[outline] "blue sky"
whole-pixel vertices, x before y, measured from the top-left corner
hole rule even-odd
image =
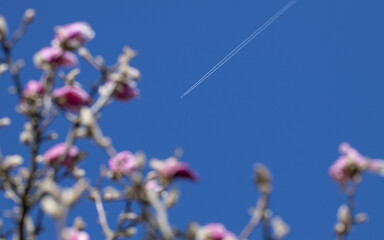
[[[384,158],[383,72],[384,36],[382,29],[384,2],[377,0],[358,1],[354,0],[299,1],[275,22],[213,75],[181,101],[179,96],[186,90],[232,49],[289,1],[285,0],[234,1],[224,0],[197,0],[191,1],[169,0],[158,1],[118,0],[112,2],[100,1],[38,1],[14,0],[0,2],[0,11],[8,20],[11,30],[15,29],[25,9],[31,7],[37,10],[36,21],[16,48],[15,56],[26,58],[26,67],[22,74],[23,80],[38,79],[41,73],[32,67],[32,55],[51,41],[54,26],[81,20],[89,22],[96,32],[96,38],[87,45],[93,53],[103,55],[108,63],[113,63],[125,44],[137,49],[140,55],[131,64],[142,71],[141,97],[127,104],[116,103],[104,111],[101,123],[105,134],[113,138],[117,150],[145,151],[148,157],[165,158],[172,154],[176,146],[185,149],[183,158],[199,173],[201,179],[198,184],[180,183],[182,190],[181,202],[171,213],[171,222],[184,227],[192,219],[204,224],[210,222],[223,222],[232,232],[239,233],[249,219],[248,208],[255,204],[257,194],[251,181],[252,167],[255,162],[261,162],[269,166],[274,176],[274,191],[271,204],[275,214],[283,217],[291,225],[291,232],[286,239],[310,239],[315,240],[332,239],[337,207],[346,200],[337,187],[328,177],[328,167],[338,156],[337,148],[340,142],[347,141],[365,155],[377,158]],[[357,196],[357,210],[367,212],[370,217],[369,224],[358,226],[349,239],[384,239],[383,217],[384,179],[367,174]],[[25,153],[24,147],[19,145],[18,136],[24,119],[13,118],[12,127],[0,130],[0,145],[4,154]],[[99,164],[106,164],[108,157],[85,142],[80,145],[89,151],[89,156],[82,164],[92,179],[98,174]],[[9,77],[0,80],[0,97],[1,115],[14,116],[14,105],[16,98],[8,95]],[[95,220],[96,212],[93,206],[84,201],[74,211],[88,219],[92,239],[101,239],[99,229]],[[78,80],[84,84],[96,80],[97,74],[86,67]],[[58,121],[59,132],[65,134],[67,127],[65,121]],[[111,216],[117,213],[117,208],[109,206]]]

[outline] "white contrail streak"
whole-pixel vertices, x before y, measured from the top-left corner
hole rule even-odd
[[[181,98],[185,97],[187,95],[193,90],[210,76],[229,60],[243,48],[257,36],[271,24],[278,18],[294,4],[298,0],[292,0],[288,3],[280,10],[261,26],[251,34],[242,42],[229,53],[210,70],[194,84],[179,98]]]

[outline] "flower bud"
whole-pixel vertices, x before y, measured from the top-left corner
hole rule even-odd
[[[50,196],[45,196],[41,201],[41,206],[44,212],[52,217],[57,219],[61,217],[63,213],[63,206],[60,205],[54,198]]]
[[[131,173],[137,169],[137,162],[135,156],[129,151],[124,151],[119,153],[110,159],[108,163],[109,167],[110,170],[114,173],[121,174],[125,174],[127,175]]]
[[[120,197],[120,193],[116,188],[109,186],[103,189],[103,191],[104,194],[103,195],[104,199],[108,201],[115,200],[119,198]]]
[[[5,18],[1,15],[0,16],[0,41],[1,41],[7,37],[8,33],[8,26]]]
[[[11,124],[11,119],[7,117],[3,117],[5,118],[1,118],[0,121],[0,127],[5,127]]]
[[[75,112],[79,112],[82,107],[90,103],[91,99],[87,92],[82,89],[82,88],[74,86],[67,86],[69,85],[53,90],[53,96],[57,105],[58,105],[64,109],[70,111]]]
[[[23,21],[27,23],[31,23],[34,19],[36,12],[35,14],[35,10],[30,8],[29,10],[28,8],[25,12],[23,17]]]
[[[74,23],[56,27],[55,32],[56,30],[55,41],[58,43],[63,47],[71,50],[76,49],[85,43],[94,38],[95,34],[94,32],[88,23],[82,22],[76,22]]]
[[[89,108],[85,107],[83,107],[80,111],[80,123],[85,126],[90,127],[94,126],[95,122],[95,120],[91,110]]]
[[[0,66],[0,76],[6,71],[8,70],[8,65],[5,63],[1,63]]]
[[[128,227],[130,228],[125,229],[124,233],[125,237],[129,237],[128,238],[133,236],[136,235],[137,231],[137,228],[133,227]]]
[[[278,217],[274,217],[271,222],[275,237],[274,239],[281,239],[287,235],[289,233],[290,229],[289,225],[285,223],[282,219],[283,218]]]
[[[77,230],[81,230],[85,229],[86,225],[86,224],[82,218],[83,217],[79,217],[79,216],[75,218],[74,221],[73,226],[74,224],[74,226]]]
[[[261,164],[256,164],[254,168],[255,174],[254,180],[255,184],[261,193],[268,194],[272,191],[272,183],[271,185],[272,178],[269,170],[265,165]]]
[[[113,94],[113,96],[116,100],[123,101],[128,101],[135,98],[139,96],[140,92],[134,85],[136,85],[132,83],[118,83],[115,90]]]
[[[65,67],[73,67],[77,65],[78,64],[78,60],[75,54],[71,52],[67,51],[63,51],[61,48],[57,47],[45,47],[35,54],[33,60],[36,66],[40,68],[45,68],[50,66]]]
[[[357,223],[364,223],[368,221],[368,217],[369,218],[367,213],[358,213],[354,218],[354,222]]]
[[[44,157],[46,161],[47,164],[53,164],[57,162],[59,160],[61,160],[66,153],[67,152],[67,155],[65,159],[62,159],[62,164],[65,166],[69,166],[79,159],[80,155],[80,153],[79,149],[75,146],[71,146],[68,151],[67,150],[67,144],[65,143],[60,143],[52,147],[45,152]]]
[[[337,217],[339,223],[343,224],[344,228],[346,232],[350,229],[352,222],[350,210],[347,205],[341,205],[338,210]]]
[[[150,166],[154,169],[156,170],[160,177],[162,177],[164,180],[169,181],[175,178],[182,178],[193,181],[197,181],[198,177],[196,173],[191,169],[187,163],[183,162],[179,162],[177,158],[173,157],[171,157],[163,161],[159,161],[161,160],[154,159],[150,161]]]
[[[31,81],[28,81],[22,93],[23,97],[27,98],[40,97],[44,94],[44,87],[42,83],[38,81],[34,80],[29,80]]]
[[[20,134],[19,138],[21,143],[28,145],[32,143],[33,141],[32,126],[30,122],[26,122],[24,125],[24,129]]]

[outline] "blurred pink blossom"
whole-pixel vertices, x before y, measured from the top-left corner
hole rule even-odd
[[[329,169],[329,173],[331,178],[336,182],[343,185],[349,180],[353,178],[356,175],[366,170],[374,173],[379,174],[384,176],[384,160],[378,159],[374,159],[372,160],[368,158],[361,155],[357,150],[353,148],[347,143],[342,143],[339,148],[339,150],[342,155],[333,163]]]
[[[187,163],[178,161],[178,159],[174,157],[170,157],[164,161],[162,161],[155,159],[151,161],[151,167],[155,169],[161,177],[168,179],[178,178],[182,178],[194,181],[198,181],[198,177],[196,173],[191,169]]]
[[[160,192],[163,190],[163,187],[159,185],[159,183],[155,180],[151,180],[149,181],[145,184],[145,188],[147,191],[151,191]]]
[[[128,83],[121,83],[119,84],[118,84],[115,91],[113,95],[114,98],[120,101],[127,101],[137,97],[138,96],[139,96],[140,91],[135,87]]]
[[[94,38],[95,34],[94,32],[88,23],[82,22],[77,22],[65,25],[56,27],[55,41],[65,48],[71,49],[75,49],[79,47],[90,40]]]
[[[124,152],[120,152],[109,160],[108,165],[109,165],[109,169],[114,173],[125,174],[129,174],[136,170],[138,166],[138,162],[135,156],[129,151],[122,151]]]
[[[90,237],[88,233],[84,231],[80,231],[75,228],[68,228],[70,229],[66,229],[64,239],[67,240],[90,240]]]
[[[57,47],[47,47],[43,48],[38,52],[34,55],[34,62],[36,66],[40,67],[44,67],[44,65],[49,64],[54,64],[58,66],[59,67],[73,67],[77,65],[78,64],[78,60],[75,54],[69,51],[63,51],[61,48]]]
[[[58,105],[66,110],[68,110],[74,112],[79,112],[82,107],[90,103],[91,100],[89,94],[81,88],[76,86],[72,86],[66,85],[53,91],[53,96],[55,100]]]
[[[44,88],[41,82],[35,80],[31,80],[26,83],[28,84],[26,84],[22,94],[23,94],[23,97],[28,97],[39,96],[43,95],[44,91]]]
[[[63,156],[66,152],[66,143],[59,143],[49,149],[44,153],[44,157],[46,161],[48,164],[52,164],[58,161],[62,155]],[[63,165],[68,166],[79,157],[80,152],[78,148],[75,146],[71,146],[66,157],[63,161]]]
[[[210,223],[206,225],[201,227],[200,227],[197,233],[197,240],[235,240],[237,239],[236,235],[226,229],[224,225],[219,223]]]
[[[367,166],[368,162],[366,158],[361,155],[357,150],[353,148],[347,143],[343,143],[339,146],[339,150],[342,155],[333,163],[329,169],[329,173],[332,179],[336,182],[341,184],[345,184],[348,180],[352,178],[356,171],[360,171],[359,168],[363,169]]]

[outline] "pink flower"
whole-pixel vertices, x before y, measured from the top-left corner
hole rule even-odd
[[[124,152],[120,152],[109,160],[108,165],[109,165],[109,169],[114,173],[123,174],[129,174],[136,170],[138,166],[138,162],[135,156],[129,151],[122,151]]]
[[[31,80],[26,83],[28,84],[26,84],[22,94],[23,94],[23,97],[27,97],[42,96],[44,92],[44,88],[41,82],[35,80]]]
[[[66,86],[56,89],[53,92],[53,96],[55,100],[58,105],[66,110],[68,110],[74,112],[79,112],[82,107],[90,103],[91,100],[90,97],[86,91],[79,87],[66,85]]]
[[[181,178],[187,179],[193,181],[197,181],[198,177],[196,173],[191,169],[187,163],[183,162],[179,162],[175,157],[170,157],[172,158],[169,158],[164,161],[162,161],[155,159],[151,161],[151,167],[158,171],[158,175],[166,179]]]
[[[160,193],[163,189],[163,187],[159,185],[159,183],[155,180],[152,180],[148,181],[145,185],[145,189],[148,191],[154,191]]]
[[[75,228],[70,228],[65,230],[64,237],[65,240],[90,240],[90,237],[88,233],[84,231],[80,231]]]
[[[235,240],[237,239],[236,235],[226,229],[224,225],[219,223],[210,223],[198,229],[196,240]]]
[[[65,48],[71,49],[75,49],[79,47],[90,40],[94,38],[95,34],[90,25],[84,22],[77,22],[65,25],[56,27],[55,31],[56,31],[55,39],[59,44]]]
[[[48,164],[52,164],[58,161],[62,155],[63,156],[66,152],[66,143],[59,143],[49,149],[44,153],[44,157],[45,159]],[[68,166],[78,159],[80,153],[79,149],[75,146],[71,146],[66,157],[63,161],[63,165]]]
[[[360,154],[357,150],[353,148],[347,143],[342,143],[339,148],[342,155],[333,163],[329,169],[329,173],[332,179],[337,183],[344,184],[350,179],[363,170],[368,166],[368,160]]]
[[[127,101],[137,97],[138,96],[140,92],[136,87],[132,86],[132,84],[124,83],[119,83],[117,86],[113,95],[114,98],[120,101]]]
[[[55,65],[59,67],[72,67],[77,65],[78,63],[77,57],[74,53],[67,51],[63,51],[61,48],[57,47],[47,47],[43,48],[38,52],[34,55],[34,62],[36,66],[42,68],[48,64],[49,65]]]

